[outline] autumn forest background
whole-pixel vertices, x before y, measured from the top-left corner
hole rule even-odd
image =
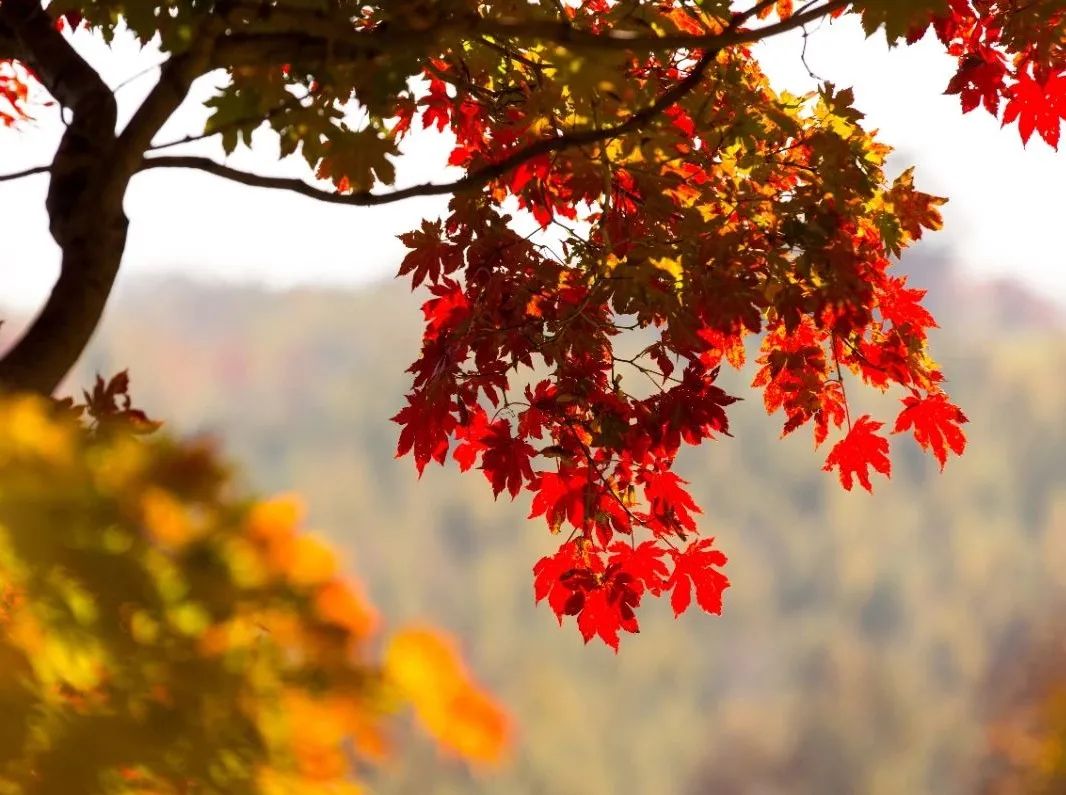
[[[456,634],[473,669],[507,706],[519,731],[511,760],[496,771],[473,773],[414,735],[397,744],[401,754],[374,774],[373,789],[385,793],[777,793],[1026,792],[1025,770],[1053,771],[1065,763],[1066,747],[1056,739],[1056,665],[1066,658],[1062,617],[1066,601],[1066,335],[1066,312],[1011,282],[974,284],[958,275],[947,253],[926,247],[903,262],[942,326],[933,346],[970,421],[968,454],[938,475],[936,464],[906,440],[894,445],[895,477],[868,494],[841,490],[803,433],[783,441],[740,374],[723,376],[746,399],[730,412],[735,436],[686,452],[682,469],[705,511],[704,524],[730,558],[731,587],[720,619],[694,613],[673,621],[667,605],[653,604],[621,655],[557,627],[551,611],[534,608],[528,569],[555,541],[527,522],[528,501],[486,500],[484,483],[435,466],[417,481],[410,461],[393,459],[397,429],[390,422],[407,384],[401,366],[418,352],[419,297],[397,282],[350,291],[307,288],[285,292],[184,281],[128,281],[68,386],[129,367],[136,401],[178,435],[214,435],[250,487],[262,493],[297,491],[307,505],[309,523],[335,543],[390,622],[425,620]]]

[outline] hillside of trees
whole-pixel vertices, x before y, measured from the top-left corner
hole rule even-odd
[[[933,342],[955,398],[969,416],[970,448],[943,473],[906,439],[893,445],[895,476],[870,494],[841,491],[805,432],[780,442],[757,394],[732,408],[734,435],[689,453],[682,468],[706,512],[703,522],[730,558],[724,615],[670,617],[667,605],[656,605],[618,656],[558,627],[550,610],[534,607],[532,594],[514,586],[554,541],[527,519],[528,499],[491,501],[479,480],[434,466],[418,481],[411,461],[393,459],[397,428],[390,422],[408,382],[401,371],[417,352],[419,299],[398,284],[351,291],[303,289],[284,293],[177,282],[131,284],[118,298],[78,372],[68,382],[71,388],[128,366],[137,402],[179,435],[214,434],[257,491],[298,491],[307,505],[311,524],[340,546],[374,600],[394,620],[425,619],[456,633],[480,678],[509,705],[520,732],[514,759],[494,775],[474,778],[461,765],[421,765],[435,751],[414,741],[375,784],[382,793],[756,793],[971,793],[987,788],[996,763],[989,727],[1006,708],[1002,678],[1043,641],[1066,606],[1066,348],[1059,312],[1010,284],[966,291],[941,278],[932,297],[943,330]],[[745,394],[750,374],[728,373],[729,386]]]

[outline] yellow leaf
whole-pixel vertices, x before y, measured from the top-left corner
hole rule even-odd
[[[667,273],[678,283],[682,281],[684,271],[680,257],[676,258],[663,257],[656,259],[651,259],[650,262],[654,267]]]

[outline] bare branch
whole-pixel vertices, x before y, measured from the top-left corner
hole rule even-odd
[[[312,94],[308,92],[301,95],[292,94],[285,100],[279,103],[265,112],[233,119],[223,124],[219,124],[212,129],[199,133],[187,135],[179,139],[153,144],[147,147],[147,151],[157,151],[200,141],[252,122],[267,122],[292,110],[302,107],[302,103],[311,98]]]
[[[0,183],[4,182],[13,181],[35,175],[45,173],[51,173],[52,165],[42,165],[7,174],[0,175]]]

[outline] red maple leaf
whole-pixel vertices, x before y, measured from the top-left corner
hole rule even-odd
[[[690,606],[693,587],[695,591],[697,604],[706,612],[718,615],[722,609],[722,593],[730,584],[729,579],[717,569],[726,564],[728,558],[720,551],[712,548],[714,538],[693,541],[684,551],[671,550],[675,568],[665,586],[667,590],[672,589],[671,604],[676,618]]]
[[[397,276],[411,274],[412,288],[428,280],[431,284],[439,281],[440,277],[451,273],[463,265],[463,247],[446,238],[440,221],[423,220],[421,229],[405,233],[399,236],[400,241],[411,250],[404,258],[398,271]]]
[[[541,558],[534,566],[534,596],[537,603],[546,598],[561,625],[563,615],[567,613],[567,604],[575,591],[565,582],[573,572],[582,570],[585,565],[579,545],[574,542],[567,542],[562,545],[555,554]]]
[[[960,59],[958,72],[951,79],[944,94],[959,94],[963,113],[968,113],[981,104],[993,115],[998,115],[1000,99],[1007,71],[1004,55],[990,48],[982,47],[978,50],[968,53]]]
[[[420,477],[430,459],[443,464],[449,447],[449,437],[457,424],[452,412],[452,404],[428,392],[416,392],[407,396],[407,405],[393,417],[392,421],[402,426],[396,453],[398,458],[411,451]]]
[[[646,590],[654,595],[658,595],[664,588],[668,579],[669,571],[662,559],[666,551],[654,541],[650,540],[633,547],[626,543],[616,543],[609,549],[612,554],[609,562],[611,566],[617,566],[632,578],[633,586],[642,592]]]
[[[443,332],[452,330],[462,324],[469,316],[471,312],[470,302],[461,285],[453,279],[445,279],[431,287],[430,292],[436,297],[423,304],[422,309],[425,320],[424,339],[428,341],[436,340]]]
[[[635,610],[639,603],[639,594],[629,587],[625,577],[621,576],[607,581],[598,587],[586,591],[580,612],[577,617],[578,627],[586,644],[593,636],[598,636],[617,653],[619,645],[619,630],[635,633],[639,631]]]
[[[426,109],[422,112],[423,128],[435,126],[438,131],[443,131],[450,123],[452,103],[447,93],[447,87],[443,80],[432,78],[430,82],[430,87],[426,96],[419,100],[418,104]]]
[[[540,472],[530,485],[530,489],[537,491],[531,506],[530,519],[544,514],[549,527],[556,532],[564,520],[568,520],[573,527],[583,528],[586,512],[587,496],[590,485],[589,472],[584,468],[564,468],[559,472]]]
[[[1009,100],[1004,110],[1002,122],[1004,126],[1017,120],[1019,132],[1024,143],[1028,142],[1034,130],[1056,151],[1059,140],[1061,119],[1066,117],[1066,73],[1059,71],[1053,72],[1042,82],[1023,71],[1017,75],[1017,81],[1009,90]]]
[[[876,433],[884,424],[873,420],[867,415],[863,415],[854,424],[846,436],[831,449],[823,468],[826,472],[838,466],[840,482],[846,490],[851,490],[853,483],[853,477],[857,477],[861,485],[868,491],[873,492],[868,471],[871,467],[876,471],[889,477],[891,465],[887,454],[889,448],[888,439]]]
[[[920,304],[926,293],[925,290],[907,287],[905,277],[889,277],[884,280],[878,295],[878,307],[883,318],[897,328],[909,327],[923,333],[925,328],[935,328],[937,324],[928,310]]]
[[[457,435],[465,441],[453,453],[463,472],[471,467],[476,456],[481,453],[482,463],[480,467],[491,484],[495,498],[506,488],[513,499],[519,494],[525,482],[535,477],[530,462],[536,451],[523,439],[512,436],[510,424],[503,419],[488,424],[484,410],[479,410],[471,428],[460,431]]]
[[[966,445],[965,435],[959,426],[968,420],[961,410],[949,401],[943,393],[935,393],[922,398],[911,396],[903,399],[904,408],[897,417],[894,432],[899,433],[912,428],[915,440],[925,450],[931,449],[942,471],[946,463],[948,448],[957,455],[962,455]]]
[[[671,470],[659,473],[649,472],[642,474],[645,495],[650,505],[652,516],[669,531],[674,525],[695,533],[696,525],[691,513],[700,513],[701,510],[683,485],[687,483]]]
[[[838,428],[845,422],[847,414],[846,402],[842,386],[839,381],[825,381],[819,397],[820,405],[814,416],[814,441],[816,447],[820,446],[827,438],[830,426]]]
[[[511,436],[509,423],[499,421],[493,425],[491,434],[487,442],[487,449],[483,457],[483,469],[493,488],[494,496],[497,496],[506,488],[514,500],[525,482],[535,477],[529,461],[537,453],[526,441]]]

